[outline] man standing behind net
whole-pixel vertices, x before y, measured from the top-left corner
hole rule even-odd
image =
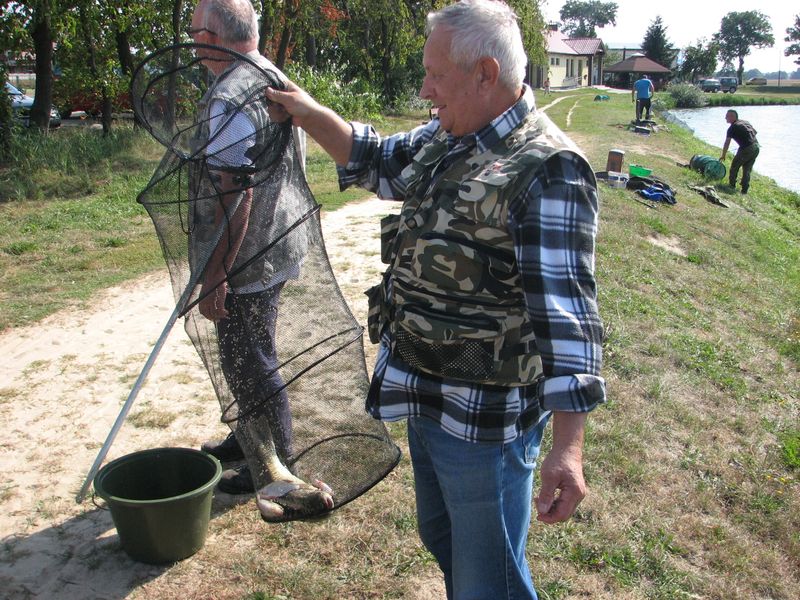
[[[533,472],[545,426],[552,416],[554,445],[541,466],[541,489],[535,501],[539,522],[554,523],[569,519],[586,493],[581,460],[586,414],[605,399],[605,383],[600,376],[602,327],[597,310],[594,265],[598,202],[593,171],[571,142],[535,109],[532,90],[522,82],[527,61],[515,15],[504,3],[487,0],[463,0],[429,15],[423,61],[426,75],[419,95],[438,109],[438,118],[411,131],[381,139],[371,126],[345,121],[290,82],[287,91],[266,90],[274,118],[289,116],[321,144],[338,164],[341,188],[357,184],[403,202],[392,261],[370,311],[379,316],[380,347],[366,407],[374,417],[389,420],[407,419],[409,445],[414,472],[419,534],[444,573],[448,598],[536,598],[525,554],[531,515]]]
[[[639,80],[636,81],[632,90],[632,101],[636,101],[636,120],[641,121],[642,113],[646,111],[646,119],[650,121],[651,115],[651,103],[654,92],[654,87],[647,74],[642,74]]]
[[[231,55],[207,48],[197,48],[204,64],[217,78],[205,96],[200,111],[200,121],[208,124],[204,137],[208,175],[205,185],[216,188],[202,192],[201,197],[219,198],[213,217],[195,212],[200,218],[212,219],[211,231],[227,220],[223,236],[217,245],[204,271],[199,309],[203,316],[216,324],[221,366],[240,413],[256,406],[266,411],[273,426],[271,431],[278,457],[284,462],[292,453],[292,422],[287,395],[278,370],[278,360],[274,340],[280,294],[285,282],[298,276],[300,257],[282,256],[278,263],[268,255],[245,268],[240,267],[259,249],[251,247],[259,240],[274,239],[284,222],[279,213],[265,209],[265,203],[275,203],[275,198],[266,196],[262,189],[248,185],[246,181],[257,167],[251,159],[256,149],[272,142],[266,138],[269,117],[263,102],[252,102],[238,108],[233,98],[254,83],[230,75]],[[213,45],[243,53],[263,68],[279,73],[276,67],[257,52],[258,31],[256,15],[250,0],[201,0],[195,8],[190,33],[196,43]],[[247,463],[224,472],[218,486],[224,492],[235,494],[254,493],[254,483]],[[235,434],[231,433],[224,441],[203,443],[202,449],[223,461],[243,460],[244,454]],[[192,235],[197,236],[202,226],[196,223]],[[228,272],[239,272],[229,279]]]
[[[741,189],[742,194],[747,194],[749,187],[752,169],[760,151],[760,147],[756,138],[757,133],[753,126],[747,121],[739,119],[737,111],[731,109],[726,112],[725,119],[729,126],[721,155],[720,162],[725,160],[731,139],[737,143],[738,149],[731,163],[729,174],[729,185],[735,190],[738,171],[742,168]]]

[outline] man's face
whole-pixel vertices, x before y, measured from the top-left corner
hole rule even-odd
[[[207,28],[205,15],[206,9],[205,1],[201,0],[196,6],[192,18],[190,32],[189,32],[194,42],[200,44],[222,45],[218,33]],[[201,61],[203,65],[216,75],[224,69],[225,64],[219,60],[212,60],[215,58],[219,59],[224,57],[219,53],[206,48],[197,48],[197,55],[202,59],[210,59]]]
[[[728,111],[727,113],[726,111],[725,119],[728,124],[731,124],[735,122],[736,118],[736,117],[733,112]]]
[[[423,64],[426,73],[419,95],[432,103],[432,107],[438,109],[438,115],[441,125],[445,130],[458,137],[476,131],[485,124],[478,110],[478,70],[465,71],[450,60],[450,45],[453,34],[438,26],[429,36],[424,47]]]

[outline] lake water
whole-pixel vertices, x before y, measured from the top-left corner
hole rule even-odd
[[[749,106],[735,107],[741,119],[749,121],[757,131],[760,151],[754,167],[754,171],[772,178],[782,187],[800,193],[800,104],[791,106]],[[728,126],[725,120],[726,107],[711,107],[713,108],[671,110],[668,114],[692,130],[698,138],[719,148],[721,152]],[[730,159],[737,149],[736,142],[731,142],[725,164],[730,167]]]

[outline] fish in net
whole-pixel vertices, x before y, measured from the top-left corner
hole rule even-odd
[[[369,382],[362,343],[363,330],[351,312],[339,288],[327,256],[320,225],[320,208],[307,185],[291,124],[270,122],[264,92],[266,87],[283,87],[284,76],[264,57],[201,44],[178,44],[153,53],[136,68],[131,87],[135,113],[147,129],[167,150],[139,200],[152,218],[169,272],[173,292],[185,329],[204,363],[221,406],[222,421],[230,425],[243,451],[255,484],[257,503],[265,521],[279,521],[320,516],[358,497],[386,476],[398,463],[400,452],[382,424],[363,410]],[[224,69],[215,78],[207,67],[212,60],[224,61]]]

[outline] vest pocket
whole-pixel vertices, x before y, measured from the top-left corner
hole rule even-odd
[[[371,343],[375,344],[379,343],[382,329],[388,319],[388,307],[384,299],[384,294],[383,292],[385,283],[382,279],[381,283],[371,287],[364,292],[367,297],[368,301],[367,330],[369,338]]]
[[[397,311],[395,321],[393,355],[415,368],[444,377],[473,381],[484,381],[492,378],[496,370],[496,350],[502,334],[500,321],[486,315],[474,315],[466,318],[462,315],[450,315],[421,307],[407,304]]]
[[[395,244],[395,239],[399,229],[401,216],[398,214],[390,214],[380,219],[380,247],[381,261],[385,264],[390,264],[392,260],[392,254]]]
[[[399,358],[412,367],[444,377],[462,380],[479,381],[491,379],[494,374],[494,343],[475,340],[461,340],[445,343],[426,340],[399,326],[394,338],[393,356]]]

